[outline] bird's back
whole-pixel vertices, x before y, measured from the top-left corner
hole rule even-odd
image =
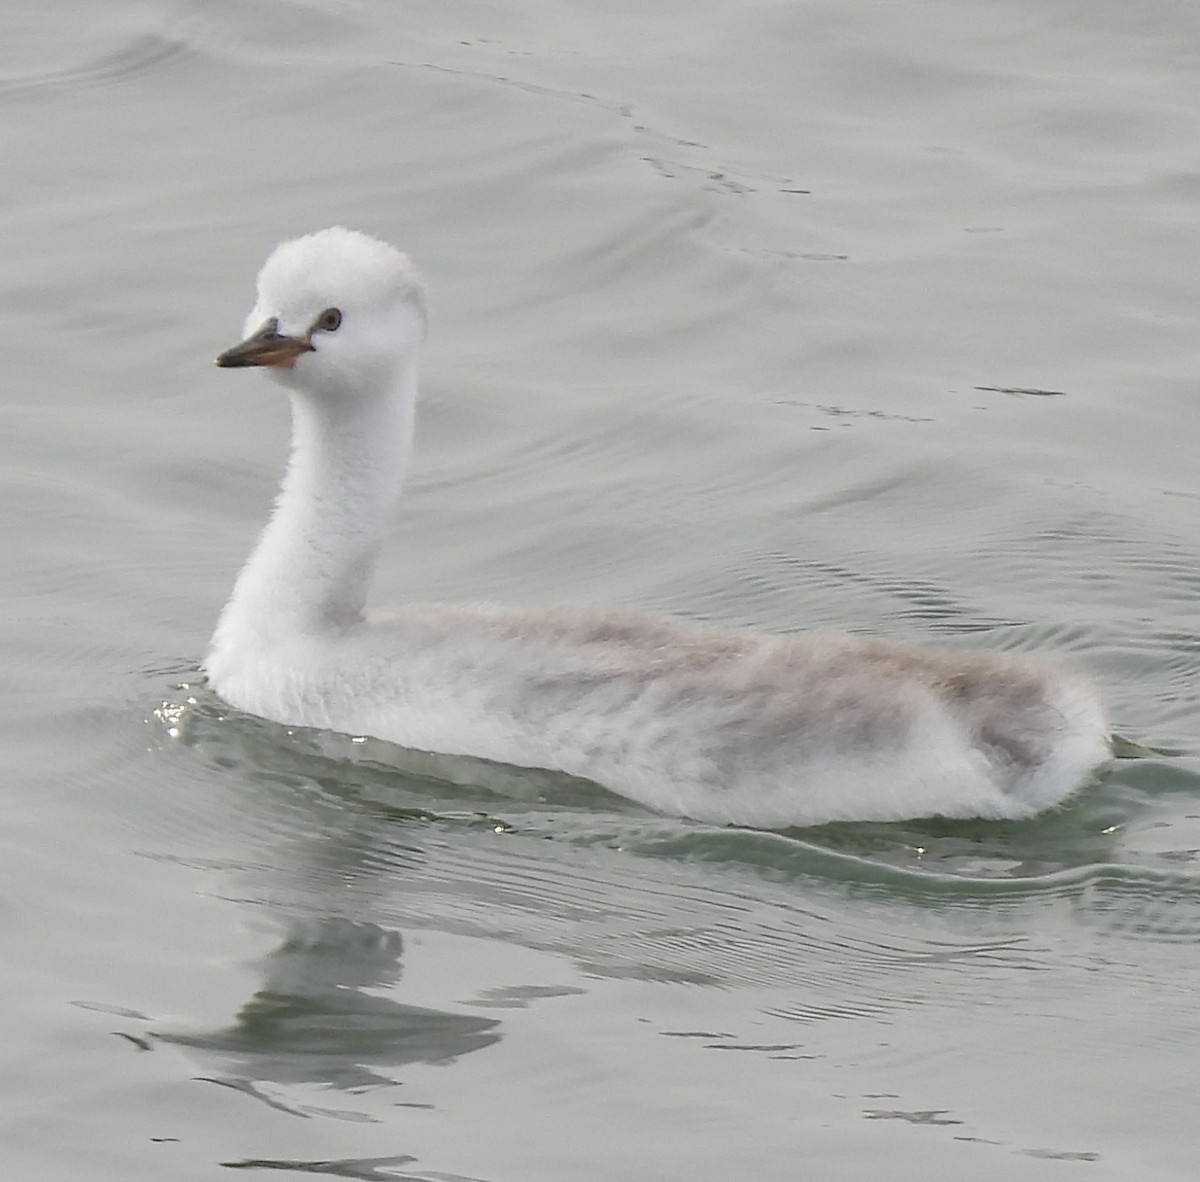
[[[286,722],[378,737],[407,747],[561,771],[593,780],[656,809],[713,821],[770,826],[803,825],[838,819],[896,819],[918,815],[1023,817],[1062,800],[1107,753],[1102,712],[1090,690],[1072,678],[1027,659],[992,654],[940,652],[859,638],[811,635],[777,636],[709,629],[636,613],[565,608],[533,613],[480,606],[430,605],[329,635],[297,639],[252,657],[244,644],[216,689],[236,706]]]

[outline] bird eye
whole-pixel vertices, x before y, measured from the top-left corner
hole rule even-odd
[[[327,309],[320,314],[314,326],[315,329],[330,332],[336,331],[342,322],[342,313],[337,307]]]

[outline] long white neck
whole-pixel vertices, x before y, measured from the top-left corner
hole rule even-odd
[[[293,434],[291,455],[272,516],[237,581],[213,639],[213,652],[247,628],[261,640],[340,629],[361,619],[368,586],[388,520],[398,497],[411,452],[416,394],[416,367],[407,367],[394,377],[390,389],[347,399],[315,397],[305,392],[292,393]]]

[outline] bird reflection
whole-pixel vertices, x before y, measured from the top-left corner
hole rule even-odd
[[[255,1085],[259,1082],[320,1085],[349,1091],[400,1082],[391,1070],[408,1063],[444,1063],[497,1042],[500,1036],[496,1020],[407,1005],[366,990],[393,985],[401,976],[402,935],[375,924],[334,917],[301,920],[292,926],[282,943],[262,959],[263,983],[240,1009],[231,1025],[211,1032],[158,1033],[161,1040],[191,1048],[220,1065],[223,1075],[205,1078],[252,1094],[276,1107],[291,1108],[268,1098]]]

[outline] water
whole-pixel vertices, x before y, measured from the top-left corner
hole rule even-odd
[[[5,1177],[132,1181],[313,1174],[360,1179],[554,1179],[1192,1178],[1195,1158],[1195,948],[1200,935],[1200,769],[1195,361],[1198,17],[1184,5],[1045,2],[526,5],[57,1],[11,13],[0,64],[5,179],[0,228],[5,365],[0,473],[5,499],[0,665],[7,1066],[0,1078]],[[434,316],[415,476],[380,581],[381,596],[624,603],[766,629],[837,628],[956,645],[1054,652],[1101,682],[1119,730],[1159,753],[1121,762],[1065,811],[1024,824],[843,825],[781,835],[726,831],[651,815],[586,786],[527,776],[474,789],[387,767],[387,751],[225,716],[194,674],[209,628],[268,505],[285,444],[285,407],[266,383],[207,365],[238,333],[259,261],[279,238],[341,220],[408,248],[429,276]]]

